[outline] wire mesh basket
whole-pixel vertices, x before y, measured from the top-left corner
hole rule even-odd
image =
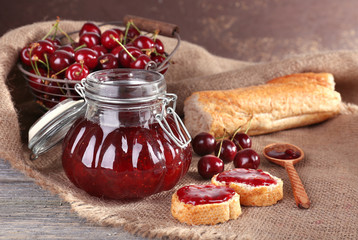
[[[17,65],[18,69],[22,72],[23,76],[26,80],[27,84],[37,103],[46,110],[50,109],[58,103],[68,98],[77,99],[81,98],[75,89],[75,85],[80,81],[63,78],[57,78],[47,77],[38,75],[27,66],[26,66],[20,62]],[[152,33],[158,30],[160,35],[172,37],[177,39],[176,47],[169,53],[165,53],[166,59],[160,63],[156,63],[155,61],[149,61],[146,65],[144,69],[147,70],[160,72],[162,73],[166,71],[170,64],[170,60],[180,45],[180,38],[178,26],[172,24],[144,18],[129,15],[125,17],[123,22],[109,22],[98,24],[98,27],[111,26],[123,27],[128,21],[132,21],[140,30],[148,33]],[[78,34],[80,30],[68,33],[68,35]],[[63,39],[63,35],[58,38]]]

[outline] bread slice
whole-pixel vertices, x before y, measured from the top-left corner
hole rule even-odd
[[[238,171],[238,168],[236,169],[232,169],[216,175],[211,180],[214,185],[219,186],[227,186],[235,190],[240,196],[240,201],[241,205],[246,206],[269,206],[275,204],[283,198],[283,182],[281,179],[261,170],[247,169],[239,169],[239,170],[252,171],[262,171],[262,173],[267,174],[270,178],[274,179],[276,183],[258,186],[253,186],[249,184],[239,182],[229,181],[231,182],[221,181],[216,180],[220,174],[231,173],[229,172]]]
[[[232,133],[240,127],[245,130],[250,126],[248,133],[250,135],[255,135],[268,133],[312,124],[320,122],[339,114],[341,101],[341,97],[339,93],[334,90],[334,82],[332,75],[323,73],[319,74],[308,73],[310,74],[295,74],[271,80],[268,84],[261,85],[222,91],[207,91],[195,92],[184,101],[184,110],[185,124],[191,135],[194,136],[201,132],[208,132],[217,137],[221,137],[226,133]]]
[[[171,210],[172,216],[181,222],[192,225],[213,225],[225,222],[231,219],[237,219],[241,213],[240,196],[231,189],[233,196],[229,199],[222,202],[215,203],[197,204],[187,203],[180,200],[177,193],[180,189],[172,195]],[[201,187],[201,185],[190,185],[184,187]],[[210,193],[205,193],[205,189],[199,189],[199,191],[203,190],[203,194],[206,195],[206,194],[210,195]],[[217,188],[217,186],[211,185],[202,185],[202,187],[212,186]],[[223,187],[227,189],[227,187]],[[205,199],[205,197],[202,198]]]

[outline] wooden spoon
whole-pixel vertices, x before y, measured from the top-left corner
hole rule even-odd
[[[286,143],[274,143],[265,147],[263,151],[264,156],[270,161],[281,166],[285,167],[289,177],[291,184],[294,196],[296,203],[299,208],[304,208],[306,209],[310,207],[310,201],[305,190],[303,185],[293,165],[300,161],[304,158],[304,152],[298,147],[294,145]],[[268,153],[271,151],[280,152],[284,152],[288,149],[291,149],[295,151],[300,153],[299,157],[292,159],[281,159],[269,156]]]

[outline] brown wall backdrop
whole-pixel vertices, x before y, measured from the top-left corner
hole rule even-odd
[[[9,1],[1,0],[0,35],[13,28],[39,21],[55,19],[58,15],[61,19],[104,21],[114,21],[121,20],[125,14],[131,14],[178,24],[181,29],[181,37],[186,40],[203,46],[216,55],[250,61],[261,61],[276,60],[290,54],[294,54],[326,50],[347,49],[355,49],[358,44],[357,38],[358,24],[358,2],[354,0],[337,1],[333,0],[321,0],[317,1],[309,0],[243,0],[239,1],[231,0],[220,1],[214,0],[178,0],[174,1],[164,0],[104,0],[100,1],[62,0],[51,1],[45,0],[23,0]]]

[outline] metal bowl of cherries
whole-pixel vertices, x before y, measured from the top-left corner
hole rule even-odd
[[[74,86],[91,72],[104,69],[123,68],[128,68],[143,69],[155,71],[165,74],[170,64],[170,60],[180,44],[180,39],[177,26],[170,24],[142,18],[130,16],[126,16],[123,22],[116,22],[97,24],[91,22],[87,22],[83,24],[80,30],[74,32],[68,33],[62,30],[59,18],[53,25],[51,29],[43,38],[30,43],[22,48],[19,58],[18,68],[23,74],[37,102],[46,109],[51,108],[60,102],[68,98],[77,99],[81,97],[75,90]],[[165,50],[164,44],[160,39],[160,35],[176,37],[178,41],[176,46],[172,52],[168,54]],[[104,31],[100,28],[107,25],[113,27]],[[161,26],[164,26],[164,31],[160,30]],[[76,42],[73,38],[79,39]]]

